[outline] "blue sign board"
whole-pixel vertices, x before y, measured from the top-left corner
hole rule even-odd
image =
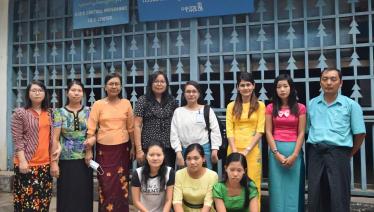
[[[138,6],[139,17],[140,21],[148,21],[167,20],[174,19],[193,18],[198,17],[217,16],[250,13],[254,11],[253,0],[137,0]]]
[[[73,0],[73,29],[89,28],[107,26],[122,24],[125,24],[129,22],[129,4],[128,0]]]

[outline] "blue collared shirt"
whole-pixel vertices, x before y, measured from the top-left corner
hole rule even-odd
[[[308,111],[307,126],[309,133],[307,142],[315,144],[324,142],[322,143],[338,146],[353,147],[353,135],[357,134],[366,133],[362,110],[359,104],[353,100],[345,96],[339,94],[334,102],[329,105],[327,103],[324,99],[323,93],[320,95],[312,99],[309,103]]]

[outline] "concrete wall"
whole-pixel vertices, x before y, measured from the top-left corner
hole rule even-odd
[[[1,28],[0,35],[0,170],[5,170],[7,167],[7,133],[6,129],[7,125],[7,85],[8,51],[8,26],[9,0],[0,0],[0,24]]]

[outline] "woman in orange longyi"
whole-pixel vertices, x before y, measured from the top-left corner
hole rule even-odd
[[[264,103],[258,100],[254,92],[255,88],[255,82],[251,73],[242,72],[238,78],[236,86],[238,91],[237,97],[235,101],[228,104],[226,114],[226,128],[228,140],[229,141],[228,154],[232,152],[239,152],[246,156],[248,167],[248,176],[254,181],[259,193],[258,202],[260,206],[261,182],[262,165],[261,160],[261,151],[258,144],[264,132],[265,122],[265,107]]]
[[[121,76],[116,73],[110,73],[105,78],[105,89],[107,97],[97,101],[93,104],[87,125],[87,137],[96,136],[96,139],[89,139],[85,141],[86,147],[86,163],[92,158],[92,152],[91,148],[96,140],[96,160],[101,166],[103,173],[98,173],[99,189],[99,211],[116,211],[129,212],[128,192],[128,188],[130,161],[130,156],[133,150],[132,145],[134,137],[133,111],[129,100],[120,98],[120,94],[122,86]]]

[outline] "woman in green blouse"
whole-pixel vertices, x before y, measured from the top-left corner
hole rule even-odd
[[[217,212],[235,211],[236,212],[255,212],[259,211],[259,207],[257,199],[258,195],[257,188],[253,181],[248,178],[247,174],[247,163],[246,158],[241,154],[237,152],[230,154],[227,158],[225,168],[226,174],[223,181],[216,183],[213,187],[213,196],[216,209]]]

